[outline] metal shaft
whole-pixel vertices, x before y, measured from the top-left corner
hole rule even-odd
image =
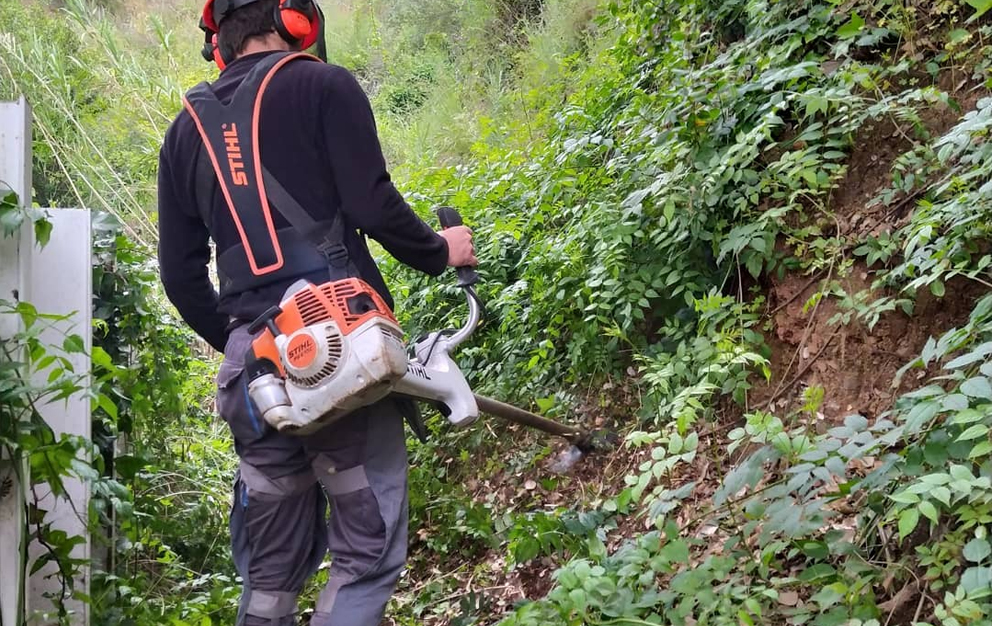
[[[542,431],[549,434],[562,437],[572,443],[577,444],[587,438],[587,433],[579,429],[565,425],[505,403],[486,397],[473,395],[480,411],[496,417]]]

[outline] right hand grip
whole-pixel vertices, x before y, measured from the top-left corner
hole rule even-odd
[[[464,224],[459,213],[453,208],[445,206],[436,208],[436,211],[442,228],[446,229]],[[456,267],[459,287],[468,287],[474,285],[479,282],[479,277],[475,270],[469,266]]]

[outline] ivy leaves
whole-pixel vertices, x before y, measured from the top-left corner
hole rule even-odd
[[[862,18],[856,12],[851,14],[851,17],[849,21],[838,29],[836,33],[840,39],[849,39],[855,37],[861,33],[865,25],[865,20]]]
[[[18,202],[18,198],[14,192],[5,189],[0,184],[0,234],[5,237],[15,236],[25,221],[29,221],[33,226],[35,240],[39,246],[45,246],[50,239],[53,225],[46,217],[45,212],[39,209],[22,207]]]

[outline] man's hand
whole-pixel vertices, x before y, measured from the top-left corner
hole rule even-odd
[[[455,226],[438,232],[447,241],[448,247],[448,258],[447,265],[450,267],[458,267],[469,266],[474,267],[478,265],[478,260],[475,255],[474,246],[472,242],[472,232],[467,226]]]

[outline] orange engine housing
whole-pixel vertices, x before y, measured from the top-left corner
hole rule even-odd
[[[397,325],[394,314],[382,298],[370,285],[358,278],[349,278],[317,285],[309,284],[287,297],[280,305],[282,312],[273,319],[276,325],[284,335],[290,335],[302,328],[327,321],[335,321],[341,333],[346,336],[370,319],[381,317]],[[269,360],[278,368],[280,376],[285,377],[286,373],[274,335],[267,329],[252,342],[252,349],[256,358]],[[301,345],[289,345],[288,358],[295,359],[292,365],[305,367],[315,354],[313,346]]]

